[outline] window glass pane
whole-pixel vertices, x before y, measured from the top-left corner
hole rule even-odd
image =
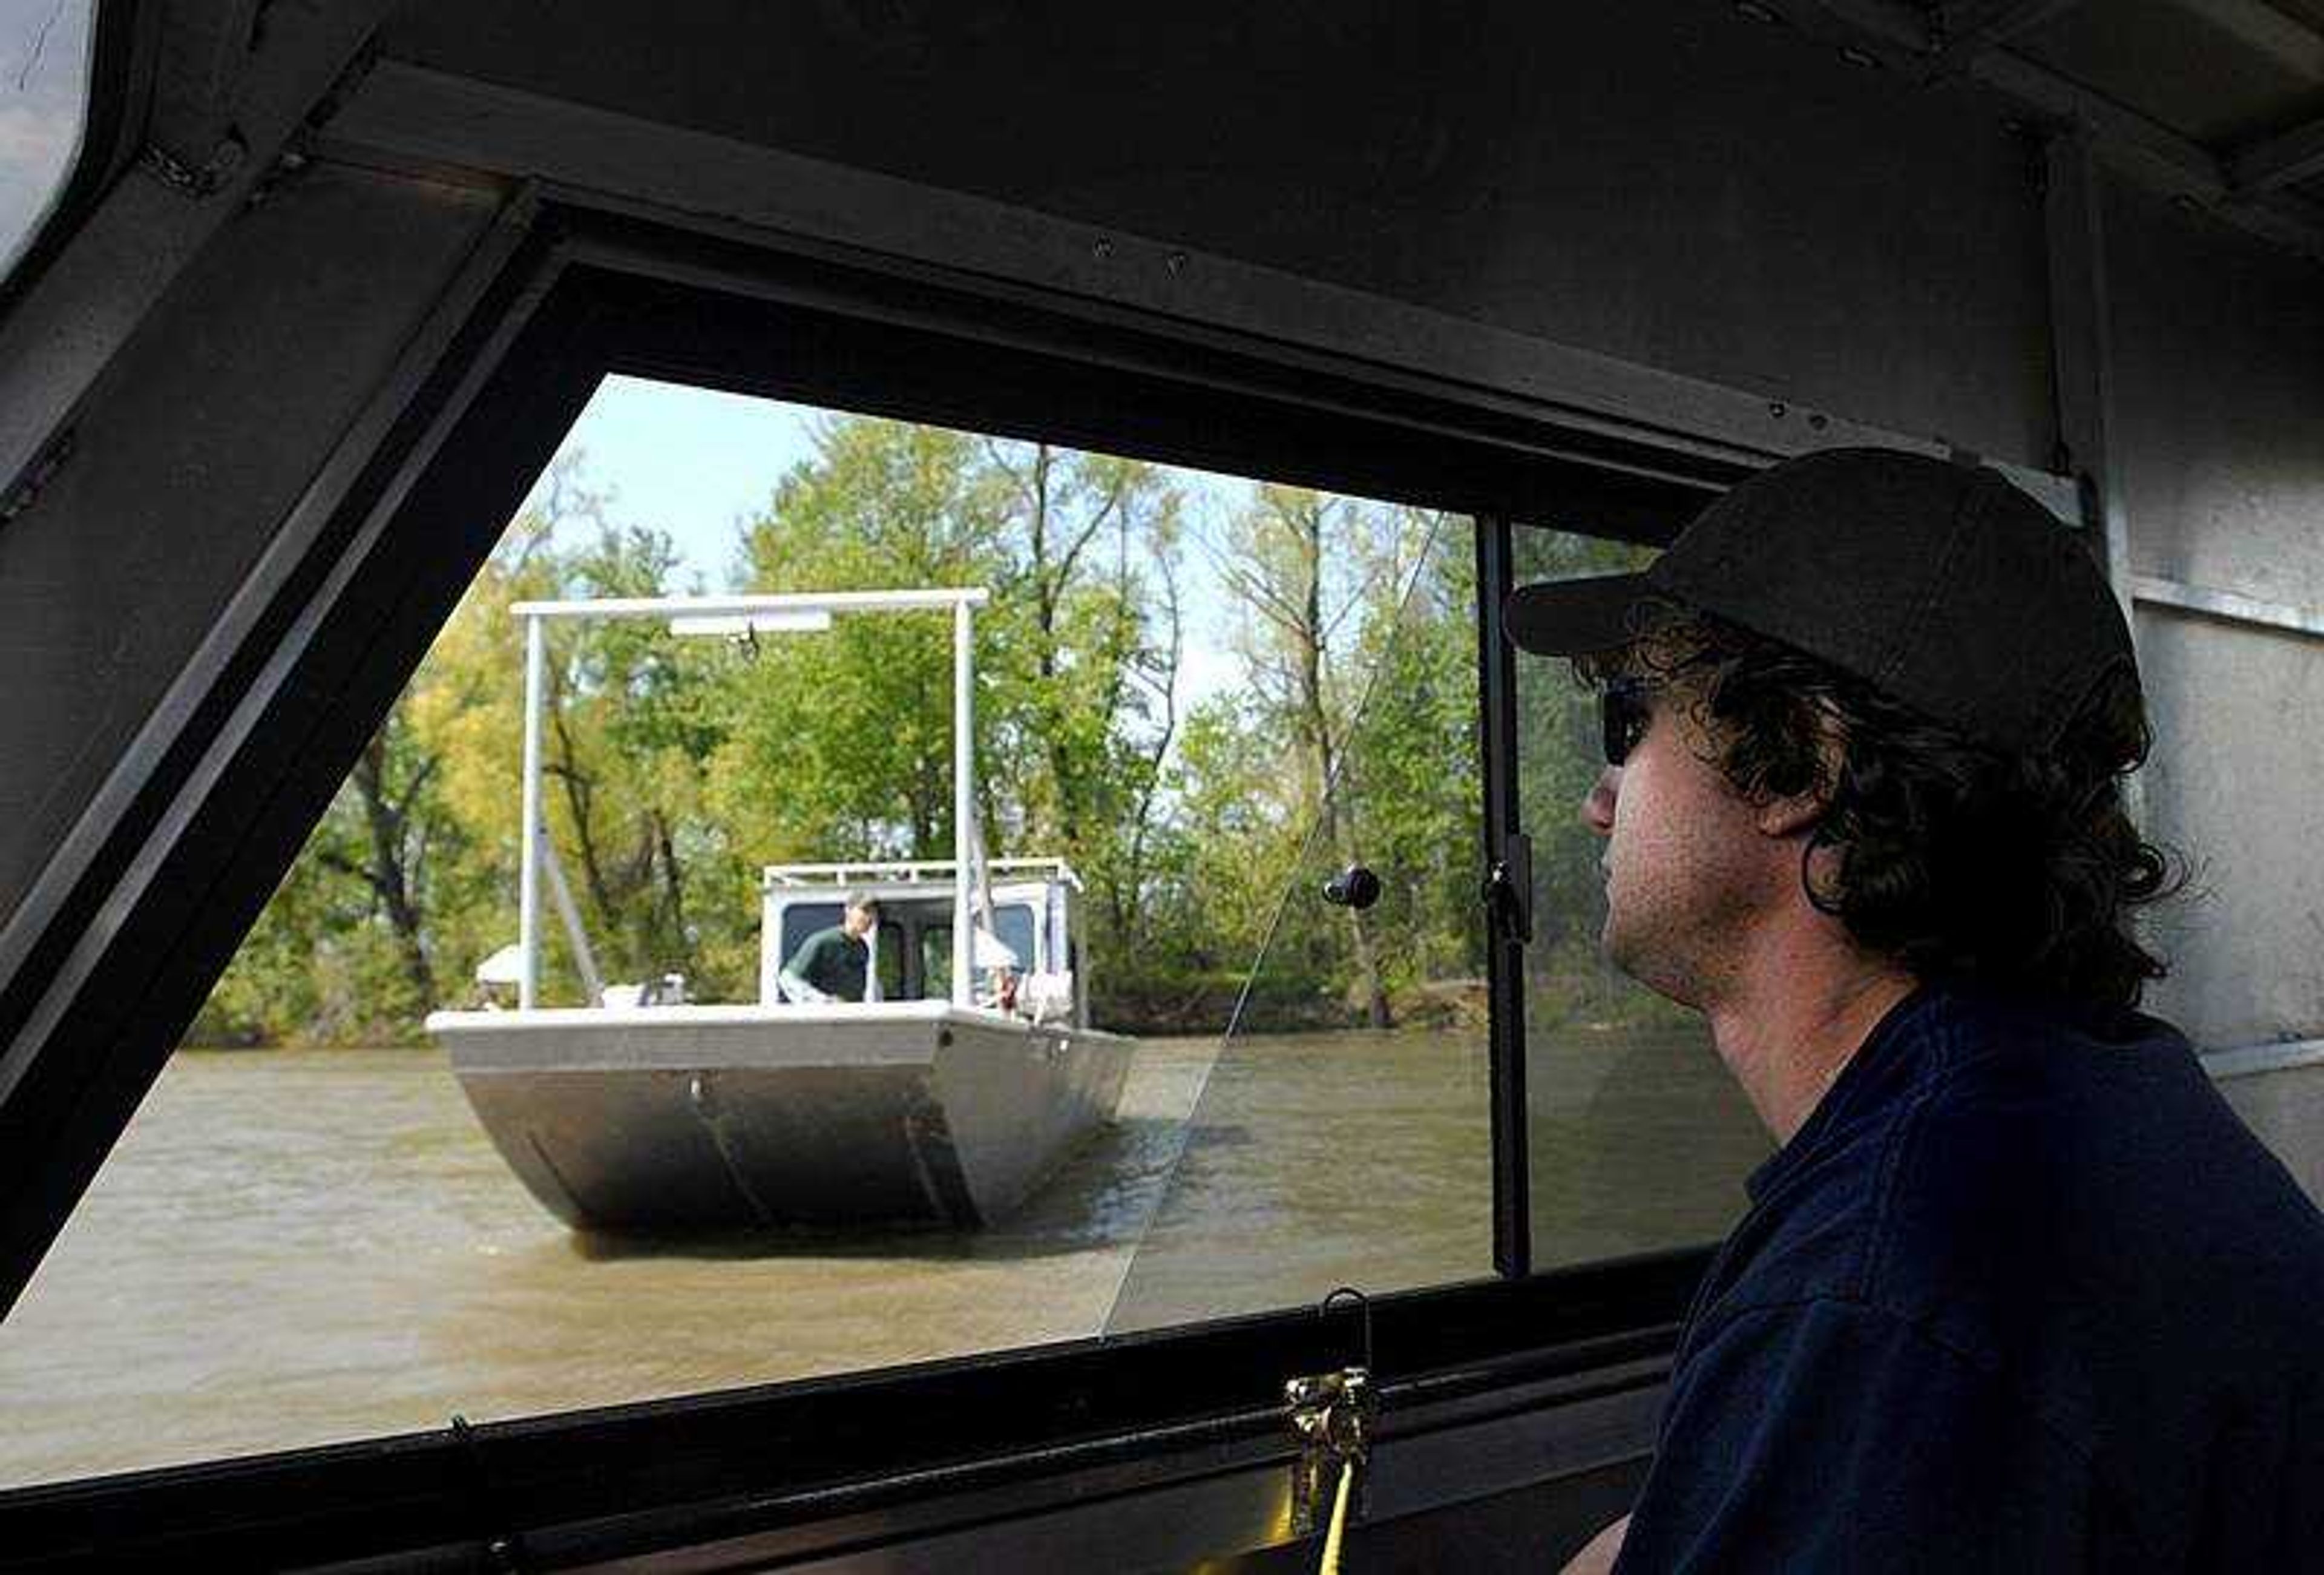
[[[782,917],[779,955],[786,961],[795,956],[809,935],[840,924],[843,911],[842,904],[835,901],[828,903],[791,903],[785,907]]]
[[[928,999],[943,999],[950,995],[952,956],[952,926],[945,924],[926,926],[920,929],[919,963],[923,994]]]
[[[1769,1140],[1714,1051],[1703,1018],[1623,978],[1600,954],[1608,906],[1599,862],[1605,843],[1582,817],[1582,806],[1603,764],[1596,697],[1579,685],[1567,663],[1520,654],[1516,658],[1519,822],[1532,843],[1534,940],[1524,954],[1532,1249],[1538,1269],[1719,1239],[1742,1211],[1744,1176],[1771,1152]],[[1552,530],[1517,530],[1513,560],[1518,583],[1630,570],[1652,561],[1653,550]]]
[[[992,934],[1014,961],[1011,969],[1019,974],[1033,969],[1037,958],[1033,909],[1025,904],[997,905],[992,910]],[[953,963],[953,927],[949,920],[930,920],[920,926],[920,969],[927,997],[943,998],[949,994]],[[975,971],[975,989],[979,999],[992,999],[1000,987],[994,965],[981,962]]]
[[[1309,1300],[1342,1277],[1372,1288],[1485,1272],[1489,1217],[1475,893],[1474,641],[1467,523],[1051,447],[609,378],[363,757],[0,1333],[0,1484],[22,1483],[818,1375],[1086,1336],[1103,1330],[1182,1150],[1203,1156],[1170,1197],[1164,1267],[1233,1243],[1235,1275],[1147,1277],[1148,1308],[1193,1317]],[[951,1008],[954,888],[954,616],[945,609],[674,630],[669,619],[544,624],[536,1011],[520,1007],[525,632],[512,603],[712,592],[800,594],[964,586],[991,593],[973,614],[975,791],[993,914],[979,992],[999,1003],[996,942],[1017,958],[1008,1007]],[[1287,646],[1259,634],[1254,608],[1297,567],[1257,518],[1313,506],[1331,520],[1321,714],[1345,760],[1343,842],[1303,843],[1315,784]],[[880,896],[881,1003],[804,1009],[761,999],[770,972],[860,885]],[[1328,859],[1361,854],[1385,879],[1363,974],[1345,914],[1314,898]],[[808,904],[761,935],[769,893],[794,880]],[[592,978],[604,1000],[635,999],[613,1036],[592,1027]],[[1253,981],[1260,930],[1288,891],[1277,945]],[[1191,1143],[1186,1120],[1213,1062],[1224,1067]],[[1228,1056],[1219,1037],[1248,981],[1250,1013]],[[1038,945],[1041,914],[1071,915],[1072,933]],[[1392,1026],[1363,1026],[1374,977]],[[883,1019],[918,1037],[849,1036]]]
[[[1319,1302],[1342,1285],[1372,1294],[1491,1275],[1489,1091],[1485,1004],[1474,526],[1467,519],[1277,488],[1256,496],[1237,536],[1252,545],[1253,565],[1230,584],[1250,631],[1240,648],[1244,686],[1235,710],[1209,718],[1216,732],[1190,736],[1188,795],[1203,806],[1201,836],[1187,847],[1191,898],[1211,907],[1204,922],[1255,962],[1220,981],[1234,989],[1233,1025],[1202,1073],[1201,1100],[1183,1132],[1169,1189],[1128,1275],[1109,1326],[1126,1330]],[[1344,884],[1358,867],[1378,882],[1368,906]]]
[[[907,999],[910,994],[905,975],[904,942],[901,930],[897,926],[883,925],[876,932],[874,964],[879,977],[882,999]]]
[[[0,279],[5,279],[29,247],[67,184],[81,147],[85,131],[96,7],[93,0],[50,0],[42,4],[14,4],[0,8]]]
[[[1020,904],[998,906],[993,914],[995,935],[1014,958],[1019,970],[1030,969],[1036,962],[1035,923],[1032,907]]]

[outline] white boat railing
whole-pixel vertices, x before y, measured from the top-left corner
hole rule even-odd
[[[547,624],[555,620],[667,620],[679,634],[806,631],[825,628],[831,614],[943,611],[953,613],[954,659],[954,823],[957,845],[964,850],[979,847],[973,795],[973,615],[991,596],[984,587],[958,587],[890,591],[613,598],[592,600],[519,602],[510,609],[525,628],[526,676],[520,842],[519,1009],[537,1007],[540,946],[540,900],[547,841],[540,800]],[[958,1006],[971,1006],[973,967],[971,882],[956,862],[952,866],[954,892],[953,1000]]]
[[[924,860],[791,863],[765,866],[762,870],[762,888],[804,889],[825,885],[894,883],[899,884],[950,882],[956,879],[958,861]],[[1084,886],[1077,873],[1063,857],[1028,857],[993,858],[984,867],[994,878],[1009,875],[1038,876],[1080,891]]]

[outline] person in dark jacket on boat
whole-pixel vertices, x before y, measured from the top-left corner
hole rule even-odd
[[[870,895],[857,891],[847,898],[841,923],[812,933],[803,940],[781,969],[779,979],[785,1000],[799,1004],[865,1000],[870,972],[870,944],[868,939],[878,922],[878,904]]]
[[[1717,1050],[1779,1147],[1747,1183],[1748,1208],[1701,1282],[1676,1351],[1654,1459],[1636,1502],[1568,1568],[1660,1570],[2288,1570],[2324,1567],[2324,1217],[2225,1103],[2179,1030],[2135,1009],[2163,965],[2133,932],[2132,915],[2184,881],[2126,814],[2124,787],[2151,742],[2123,611],[2080,540],[1994,471],[1863,448],[1788,460],[1731,490],[1642,574],[1525,586],[1507,607],[1511,637],[1527,650],[1566,657],[1600,695],[1607,763],[1581,811],[1605,840],[1605,954],[1636,981],[1705,1013]]]

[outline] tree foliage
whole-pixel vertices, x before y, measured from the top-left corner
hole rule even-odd
[[[988,855],[1063,855],[1084,880],[1085,944],[1100,1017],[1127,1028],[1215,1028],[1247,984],[1259,1022],[1390,1023],[1443,1011],[1483,973],[1474,545],[1467,520],[1277,485],[1207,486],[1153,464],[867,418],[823,418],[812,450],[736,534],[729,588],[776,593],[982,585],[992,597],[975,617],[977,811]],[[684,640],[656,622],[549,624],[542,790],[549,841],[605,979],[686,973],[698,999],[748,999],[756,978],[759,868],[780,861],[950,858],[955,852],[951,616],[837,616],[827,632]],[[215,1042],[413,1040],[427,1009],[466,1000],[477,962],[514,937],[524,634],[510,606],[526,599],[658,595],[689,589],[669,536],[613,514],[568,456],[484,566],[214,993],[192,1037]],[[1562,715],[1525,738],[1528,785],[1578,799],[1591,743]],[[1366,914],[1320,906],[1323,877],[1357,861],[1382,873],[1384,898]],[[576,959],[553,917],[545,926],[548,999],[578,999]],[[1570,828],[1549,832],[1552,905],[1582,847]],[[1579,569],[1613,558],[1569,548]]]

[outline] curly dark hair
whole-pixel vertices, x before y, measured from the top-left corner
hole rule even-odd
[[[2135,672],[2120,668],[2098,683],[2048,751],[2014,755],[1981,744],[1890,699],[1864,682],[1792,647],[1696,610],[1661,601],[1648,604],[1630,648],[1574,660],[1576,675],[1594,686],[1623,674],[1643,677],[1677,695],[1720,753],[1712,760],[1737,792],[1754,803],[1813,790],[1828,806],[1802,854],[1802,884],[1812,906],[1840,919],[1859,946],[1893,959],[1919,980],[1967,981],[2125,1010],[2137,1006],[2146,981],[2164,976],[2167,964],[2130,934],[2134,911],[2177,895],[2189,878],[2183,855],[2144,840],[2125,808],[2121,782],[2145,760],[2153,741]],[[1826,846],[1840,855],[1828,890],[1810,875],[1810,855]],[[1835,723],[1840,748],[1827,744]]]

